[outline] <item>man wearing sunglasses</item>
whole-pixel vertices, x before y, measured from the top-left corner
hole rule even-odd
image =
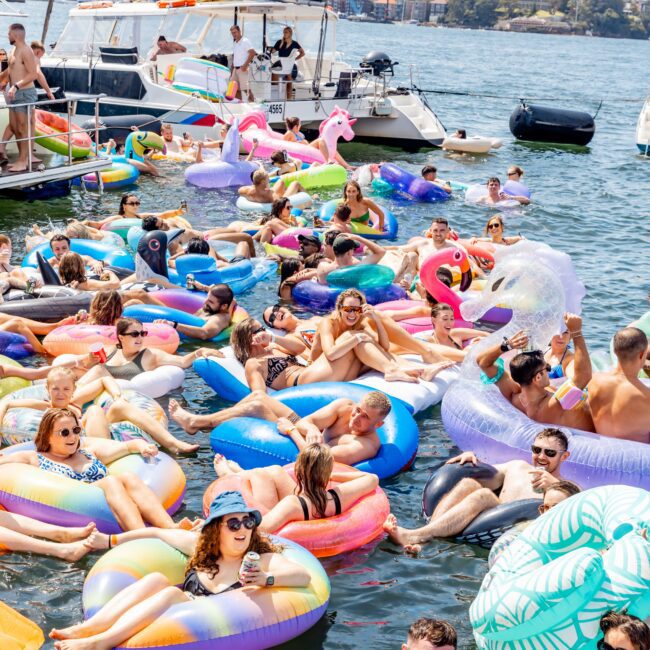
[[[459,481],[437,506],[428,524],[418,529],[412,530],[399,527],[395,516],[390,514],[383,527],[393,541],[404,546],[409,551],[420,551],[420,544],[436,537],[452,537],[460,533],[482,512],[506,503],[532,498],[541,500],[543,490],[562,479],[560,472],[562,464],[569,456],[567,436],[557,428],[545,428],[537,434],[531,446],[531,463],[515,460],[495,466],[497,473],[490,479],[463,478]],[[447,461],[447,465],[457,463],[461,465],[468,463],[475,465],[479,462],[473,451],[467,451]],[[499,490],[499,497],[494,493]]]
[[[640,379],[639,375],[646,363],[648,348],[648,337],[640,328],[628,327],[616,332],[613,341],[613,349],[617,359],[617,366],[613,371],[596,373],[589,384],[590,404],[596,431],[599,434],[646,443],[650,442],[650,387]]]
[[[574,345],[574,377],[556,391],[550,388],[549,372],[551,368],[546,362],[541,350],[520,353],[511,359],[509,373],[505,368],[504,360],[499,357],[511,349],[524,348],[528,345],[528,338],[524,331],[517,332],[514,336],[479,353],[476,360],[482,372],[482,382],[488,384],[496,384],[504,396],[517,408],[534,421],[549,423],[593,432],[595,428],[590,409],[584,398],[572,408],[568,408],[562,396],[564,390],[581,391],[583,396],[592,376],[591,362],[582,332],[582,319],[578,315],[567,313],[564,317],[564,321]]]

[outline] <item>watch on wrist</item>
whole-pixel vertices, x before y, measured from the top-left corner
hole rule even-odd
[[[501,351],[505,353],[512,349],[508,341],[507,337],[504,337],[503,340],[502,344],[500,346]]]
[[[266,586],[273,586],[275,582],[275,579],[273,575],[268,575],[266,579]]]

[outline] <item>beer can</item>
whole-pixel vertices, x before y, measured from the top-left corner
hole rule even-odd
[[[243,574],[249,571],[254,568],[259,568],[260,562],[260,556],[258,553],[250,551],[244,556],[239,572],[239,580],[243,585]]]
[[[186,275],[186,290],[190,290],[194,289],[194,282],[195,278],[194,274],[190,273]]]
[[[36,280],[32,278],[30,278],[26,280],[25,293],[30,294],[30,295],[34,293],[34,291],[36,284]]]

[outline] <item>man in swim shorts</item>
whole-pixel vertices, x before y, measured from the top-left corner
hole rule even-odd
[[[497,473],[493,478],[479,480],[472,478],[464,478],[445,495],[436,508],[428,524],[418,529],[412,530],[399,527],[395,516],[390,514],[383,527],[394,542],[404,546],[407,550],[416,552],[420,550],[420,544],[436,537],[452,537],[460,533],[481,513],[502,504],[529,498],[542,499],[542,492],[550,485],[562,479],[560,472],[561,465],[569,456],[567,436],[557,428],[546,428],[538,433],[531,446],[532,456],[531,463],[515,460],[495,466]],[[468,451],[448,460],[447,464],[458,463],[462,466],[466,463],[477,464],[478,460],[474,452]],[[499,496],[494,493],[500,489]]]
[[[457,646],[457,635],[453,626],[445,621],[428,618],[420,618],[411,625],[409,629],[406,643],[402,644],[402,650],[456,650]]]
[[[155,322],[163,323],[173,326],[179,333],[191,338],[203,340],[208,340],[218,335],[230,325],[234,311],[237,306],[232,289],[227,284],[214,284],[209,289],[203,307],[193,315],[206,320],[202,326],[189,325],[158,318]]]
[[[237,417],[256,417],[277,423],[279,432],[290,437],[299,450],[314,442],[324,442],[331,446],[335,461],[347,464],[357,463],[375,456],[381,446],[376,432],[391,409],[390,400],[382,393],[375,391],[368,392],[358,404],[348,399],[338,399],[305,418],[301,418],[289,407],[262,391],[254,391],[236,405],[213,414],[195,415],[182,408],[176,400],[170,400],[169,414],[186,432],[193,434],[200,430],[210,430],[224,422]]]
[[[27,171],[29,150],[33,143],[24,140],[28,135],[28,129],[34,136],[35,114],[32,109],[31,129],[28,122],[28,106],[13,106],[19,104],[34,103],[38,101],[37,93],[34,83],[37,77],[38,71],[37,59],[33,51],[25,41],[25,27],[19,23],[14,23],[9,26],[8,39],[13,48],[9,56],[9,63],[7,71],[8,81],[4,77],[6,102],[9,107],[9,125],[16,138],[19,156],[16,162],[6,169],[10,172],[22,172]],[[3,150],[0,156],[6,162],[6,156]],[[33,158],[31,162],[42,162]]]
[[[327,275],[335,270],[357,265],[365,265],[378,264],[385,254],[385,251],[383,247],[370,240],[365,239],[355,234],[339,234],[334,240],[332,246],[334,254],[334,261],[327,259],[322,260],[318,267],[318,282],[321,284],[327,284]],[[359,260],[354,257],[354,252],[360,245],[365,246],[369,252]]]
[[[644,367],[648,348],[648,338],[643,331],[635,327],[627,327],[614,334],[613,347],[618,363],[613,371],[595,373],[588,385],[590,405],[596,432],[602,435],[647,443],[650,443],[650,387],[639,379],[639,374]]]
[[[582,331],[582,319],[578,315],[566,313],[564,320],[575,348],[574,367],[574,376],[566,382],[556,392],[549,388],[550,382],[548,371],[552,368],[546,362],[542,351],[538,350],[520,353],[511,359],[509,373],[505,368],[504,360],[499,357],[510,349],[523,348],[527,345],[528,339],[524,332],[518,332],[513,337],[482,351],[477,357],[477,362],[482,371],[482,381],[486,384],[496,384],[503,395],[518,409],[535,421],[547,423],[590,431],[595,431],[594,421],[586,397],[586,388],[592,377],[591,363]],[[568,408],[563,396],[569,390],[574,393],[582,391],[581,399],[573,408]]]

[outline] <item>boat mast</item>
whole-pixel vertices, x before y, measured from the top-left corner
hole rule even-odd
[[[314,77],[312,83],[312,91],[315,97],[320,96],[320,82],[326,37],[328,22],[328,13],[327,8],[324,8],[321,20],[321,25],[317,58],[314,70]]]
[[[53,8],[54,0],[48,0],[48,3],[44,20],[41,41],[44,45],[49,25],[50,19]]]

